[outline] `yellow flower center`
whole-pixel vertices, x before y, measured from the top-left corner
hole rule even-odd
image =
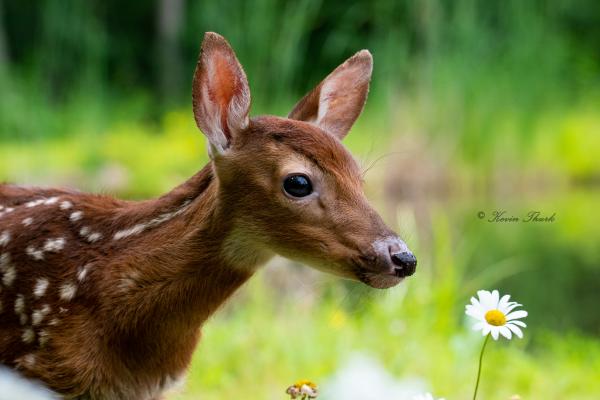
[[[502,326],[506,324],[506,316],[500,311],[496,309],[494,309],[487,312],[486,311],[485,317],[486,321],[491,325],[498,326]]]
[[[298,380],[293,386],[299,389],[304,385],[306,385],[313,389],[317,389],[317,385],[313,382],[309,380]]]

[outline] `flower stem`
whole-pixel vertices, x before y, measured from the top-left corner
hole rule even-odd
[[[481,372],[483,355],[487,344],[489,340],[490,334],[488,334],[485,339],[480,353],[479,359],[479,363],[477,377],[475,388],[473,396],[473,400],[476,400],[477,393],[479,385]]]

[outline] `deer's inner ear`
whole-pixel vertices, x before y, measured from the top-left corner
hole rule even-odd
[[[229,146],[233,138],[248,126],[248,116],[250,108],[250,92],[246,76],[235,54],[225,39],[218,34],[209,32],[205,36],[202,45],[201,53],[194,76],[193,85],[193,106],[196,123],[209,140],[212,152],[223,153]]]
[[[366,50],[361,50],[338,67],[310,92],[298,102],[287,118],[289,118],[313,123],[341,140],[345,137],[362,111],[367,98],[372,71],[372,55]]]

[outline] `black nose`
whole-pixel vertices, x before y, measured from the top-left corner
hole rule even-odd
[[[402,252],[390,254],[392,261],[396,267],[394,268],[396,276],[403,277],[412,276],[415,272],[417,263],[416,257],[410,252]]]

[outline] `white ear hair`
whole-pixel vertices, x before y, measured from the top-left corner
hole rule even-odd
[[[372,71],[373,60],[369,51],[361,50],[338,67],[318,85],[297,103],[288,116],[289,118],[313,123],[324,130],[341,139],[345,137],[362,111],[367,97]]]
[[[206,136],[209,142],[209,152],[212,157],[225,152],[237,134],[246,129],[249,123],[249,113],[251,98],[246,76],[233,51],[224,38],[217,34],[209,32],[205,35],[193,82],[193,101],[194,115],[198,126]]]

